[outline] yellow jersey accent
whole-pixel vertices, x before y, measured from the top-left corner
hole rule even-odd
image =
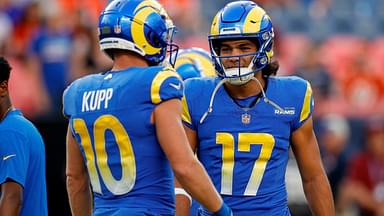
[[[164,81],[165,80],[170,77],[177,77],[180,81],[181,79],[181,78],[172,68],[166,67],[156,75],[152,82],[151,87],[151,99],[152,103],[157,104],[161,102],[160,92],[160,88],[162,84]]]
[[[187,102],[185,96],[182,99],[182,120],[188,123],[188,124],[192,124],[190,113],[189,111]]]
[[[305,95],[303,104],[302,109],[300,116],[300,122],[301,122],[307,118],[310,113],[311,106],[312,90],[309,82],[307,82],[307,87]]]

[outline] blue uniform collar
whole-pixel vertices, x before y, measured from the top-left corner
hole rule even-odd
[[[11,109],[6,112],[2,119],[0,119],[0,123],[4,121],[8,116],[15,115],[21,115],[21,111],[18,109],[12,107]]]

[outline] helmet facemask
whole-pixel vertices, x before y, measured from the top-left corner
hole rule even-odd
[[[274,34],[271,19],[264,10],[255,3],[251,1],[235,1],[228,4],[221,10],[217,13],[212,22],[210,34],[208,37],[212,57],[218,76],[224,78],[234,85],[240,85],[248,82],[254,75],[254,73],[259,72],[269,64],[273,55],[273,42]],[[220,42],[229,40],[248,40],[254,42],[257,47],[257,51],[253,53],[247,53],[246,55],[228,56],[223,56],[220,52]],[[243,58],[250,55],[254,56],[248,66],[240,65],[236,68],[225,68],[222,62],[224,58],[239,58],[239,63],[242,56]]]
[[[210,43],[212,58],[215,64],[216,70],[219,76],[226,79],[230,84],[236,85],[241,85],[245,84],[251,80],[255,73],[260,71],[268,64],[270,59],[266,51],[271,48],[272,44],[273,35],[273,31],[271,32],[266,32],[262,33],[265,40],[261,40],[257,37],[242,37],[238,38],[227,35],[228,40],[242,40],[246,39],[254,43],[258,51],[239,55],[221,55],[220,50],[221,42],[227,40],[223,38],[221,39],[216,39],[210,38]],[[237,67],[226,68],[223,64],[223,59],[229,59],[238,58],[237,63]],[[250,57],[248,56],[253,56],[248,66],[243,66],[241,63],[241,58]]]
[[[250,81],[256,71],[254,70],[254,66],[253,62],[255,58],[256,53],[251,53],[247,54],[232,56],[220,56],[214,57],[216,62],[221,66],[223,73],[219,73],[218,75],[223,78],[226,78],[229,83],[235,85],[242,85]],[[237,65],[236,67],[226,68],[223,64],[223,60],[228,59],[230,58],[237,58]],[[248,56],[253,56],[253,58],[249,64],[247,68],[241,65],[241,58],[247,57]]]
[[[169,56],[168,61],[169,62],[165,61],[165,58],[164,59],[164,61],[161,62],[161,65],[165,65],[163,66],[170,64],[173,68],[175,65],[175,63],[176,59],[173,59],[172,56],[177,56],[178,54],[179,46],[173,42],[173,38],[176,33],[177,33],[177,29],[170,18],[166,14],[162,16],[166,21],[166,23],[167,31],[163,33],[163,41],[166,41],[166,52],[167,52],[164,56],[168,55]]]

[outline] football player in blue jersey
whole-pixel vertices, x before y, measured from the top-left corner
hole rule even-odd
[[[18,215],[25,216],[43,216],[48,215],[47,204],[45,169],[45,149],[43,140],[40,134],[33,124],[24,117],[19,110],[13,108],[9,95],[8,84],[11,68],[6,58],[0,57],[0,186],[0,215],[14,216]]]
[[[215,70],[212,63],[210,54],[205,50],[201,48],[195,47],[190,47],[192,48],[180,49],[178,53],[175,64],[175,69],[184,81],[187,79],[195,77],[203,77],[216,76]],[[175,196],[176,194],[176,203],[178,199],[187,199],[186,202],[179,202],[182,203],[186,203],[186,206],[179,207],[182,209],[186,208],[190,208],[190,215],[197,215],[198,209],[200,205],[197,201],[193,199],[185,192],[180,187],[180,185],[176,185]],[[176,215],[179,215],[179,211],[180,210],[176,209]]]
[[[69,118],[67,138],[67,163],[66,167],[67,187],[72,215],[174,215],[175,203],[173,173],[190,194],[207,208],[219,215],[231,215],[231,211],[216,191],[209,177],[189,147],[187,138],[182,126],[181,115],[181,99],[184,87],[180,77],[172,68],[162,66],[167,50],[173,51],[172,37],[175,29],[171,20],[162,6],[155,0],[114,0],[104,9],[99,20],[99,45],[114,61],[113,68],[109,71],[84,77],[73,82],[65,91],[63,97],[64,114]],[[93,205],[92,201],[90,188],[93,193]]]
[[[188,79],[185,83],[185,96],[182,101],[183,105],[183,119],[190,144],[207,171],[217,189],[232,210],[234,215],[290,215],[287,202],[287,194],[285,182],[285,175],[290,149],[292,149],[299,167],[306,197],[313,214],[326,216],[334,215],[334,206],[330,187],[321,162],[318,146],[312,124],[313,101],[311,88],[309,82],[297,77],[274,77],[278,69],[278,63],[272,60],[274,35],[271,20],[264,10],[252,1],[236,1],[226,5],[213,19],[209,40],[212,58],[218,75],[218,78],[198,78]],[[199,215],[213,215],[205,208],[200,208]],[[186,206],[186,204],[177,202],[178,206]],[[189,202],[185,198],[182,202]],[[187,208],[184,215],[188,214]]]

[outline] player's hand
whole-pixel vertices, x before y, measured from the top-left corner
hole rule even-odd
[[[222,206],[221,207],[218,211],[214,213],[214,216],[232,216],[233,214],[231,208],[229,207],[223,202]]]

